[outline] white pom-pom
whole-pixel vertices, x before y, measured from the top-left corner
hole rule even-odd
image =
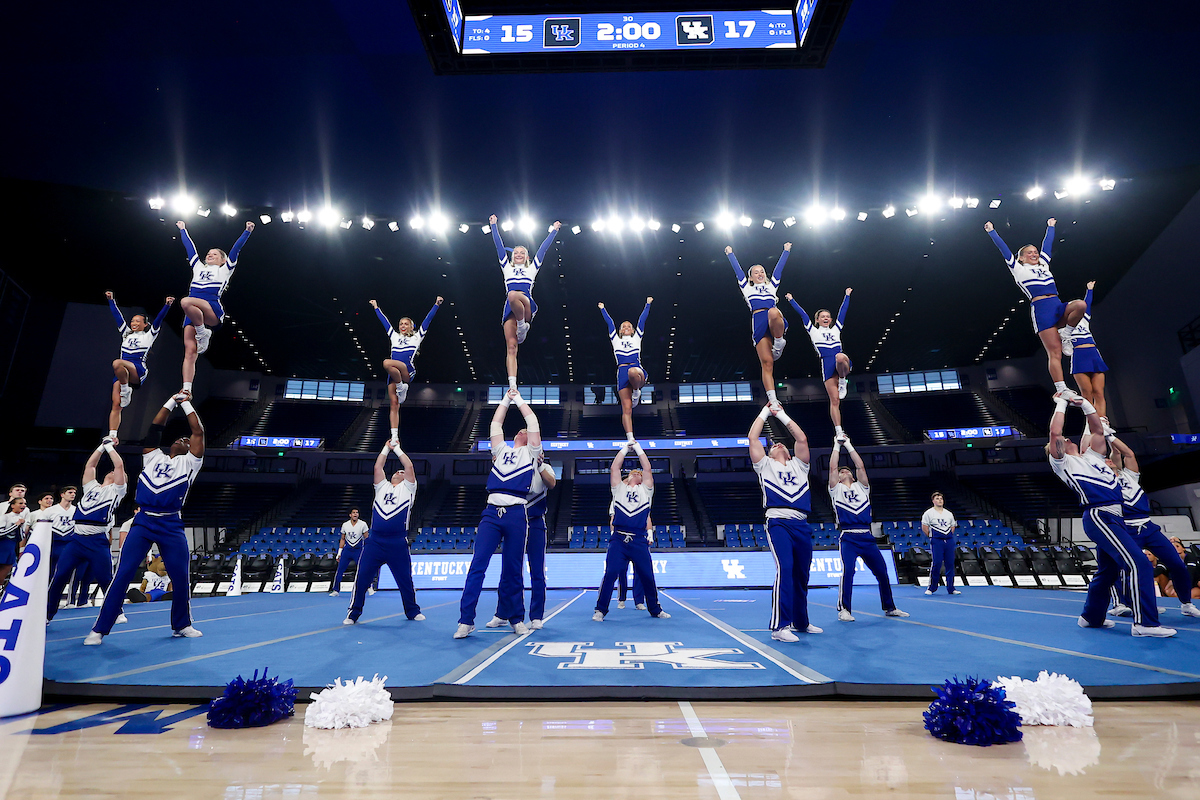
[[[371,681],[360,676],[353,681],[343,683],[339,677],[332,685],[318,693],[310,695],[312,701],[305,711],[305,726],[326,729],[367,727],[371,723],[391,719],[394,708],[390,695],[384,687],[386,676],[380,678],[377,674]]]
[[[1079,683],[1063,675],[1042,671],[1035,682],[1016,677],[998,678],[996,682],[1005,689],[1007,698],[1015,703],[1024,726],[1045,725],[1056,726],[1093,727],[1092,704]]]
[[[1044,769],[1057,771],[1061,776],[1083,774],[1087,768],[1100,762],[1101,745],[1094,728],[1036,727],[1024,731],[1023,742],[1030,763]]]

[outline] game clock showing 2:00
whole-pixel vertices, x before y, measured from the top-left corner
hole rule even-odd
[[[645,12],[625,14],[589,14],[574,16],[540,16],[528,15],[469,17],[464,21],[463,55],[559,51],[678,50],[706,48],[735,49],[796,48],[803,35],[798,36],[793,12],[764,10],[702,13]],[[811,16],[804,18],[805,28]]]

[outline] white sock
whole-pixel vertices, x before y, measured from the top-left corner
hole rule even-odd
[[[195,330],[197,334],[207,331],[207,327],[202,323],[198,325],[194,325]]]
[[[630,442],[634,442],[635,440],[634,436],[632,432],[627,432],[627,440]]]
[[[182,388],[185,391],[191,392],[192,388],[192,381],[185,381]]]
[[[118,437],[117,436],[117,430],[114,429],[109,431],[109,437],[114,438]]]
[[[391,440],[398,440],[398,428],[390,428],[391,436]]]
[[[1065,381],[1055,381],[1054,386],[1056,391],[1064,391],[1067,389]]]
[[[508,380],[509,380],[509,385],[511,389],[517,389],[517,380],[515,376],[510,376]]]
[[[776,391],[772,389],[767,391],[767,397],[769,403],[777,403],[778,401],[776,395]]]
[[[843,430],[842,426],[838,425],[840,426],[835,426],[835,434],[839,437],[843,435]]]

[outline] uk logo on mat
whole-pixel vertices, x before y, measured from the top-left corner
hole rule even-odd
[[[758,662],[743,662],[726,660],[716,657],[743,654],[739,648],[685,648],[678,642],[615,642],[616,648],[595,647],[593,642],[542,642],[529,644],[530,655],[561,660],[558,669],[599,669],[626,670],[643,669],[647,663],[668,665],[674,669],[713,670],[746,670],[765,669]]]

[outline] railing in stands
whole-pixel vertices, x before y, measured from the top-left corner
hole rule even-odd
[[[1165,506],[1156,501],[1151,498],[1151,511],[1153,515],[1168,516],[1187,516],[1190,521],[1193,530],[1197,530],[1196,522],[1193,510],[1190,506]]]

